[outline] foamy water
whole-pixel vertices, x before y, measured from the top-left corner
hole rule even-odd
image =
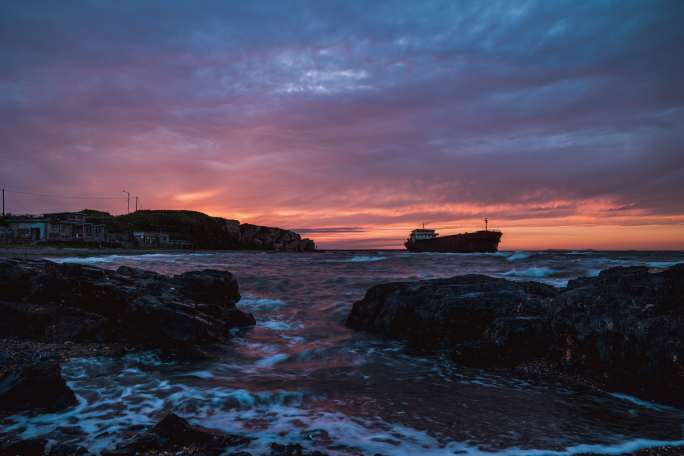
[[[274,442],[291,442],[332,454],[437,455],[558,455],[588,452],[614,454],[667,443],[684,446],[684,411],[615,392],[598,393],[551,382],[531,383],[485,370],[461,368],[442,356],[415,357],[401,343],[346,329],[342,324],[351,306],[373,284],[395,280],[435,278],[467,273],[480,273],[517,280],[539,280],[562,287],[574,277],[597,274],[603,268],[621,265],[645,265],[656,268],[684,262],[684,253],[523,252],[501,252],[493,254],[416,254],[386,251],[358,253],[281,254],[258,252],[237,252],[65,258],[59,261],[84,263],[109,268],[127,265],[173,274],[195,269],[212,268],[229,270],[237,275],[243,297],[238,306],[255,314],[257,326],[235,332],[222,357],[211,362],[163,363],[151,352],[114,359],[79,359],[63,365],[63,374],[78,397],[79,405],[63,413],[33,416],[15,416],[0,422],[0,434],[26,437],[45,436],[65,442],[78,442],[98,452],[154,423],[170,410],[200,425],[258,438],[246,448],[258,454]]]

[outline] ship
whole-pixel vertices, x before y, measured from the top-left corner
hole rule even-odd
[[[483,230],[452,235],[441,236],[433,229],[422,228],[413,230],[404,244],[407,250],[417,252],[459,252],[463,253],[476,252],[496,252],[503,233],[500,231],[487,229],[487,224],[488,220],[485,218],[485,229]]]

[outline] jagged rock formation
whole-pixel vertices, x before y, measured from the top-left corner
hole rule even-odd
[[[466,275],[447,279],[441,279],[425,281],[381,284],[370,288],[363,300],[355,303],[347,321],[348,327],[378,332],[391,337],[410,341],[416,348],[429,349],[449,347],[462,342],[479,338],[494,320],[501,317],[523,313],[527,315],[543,314],[557,290],[553,287],[531,282],[516,282],[479,275]]]
[[[295,252],[316,251],[315,243],[309,239],[302,239],[300,235],[292,231],[277,228],[261,226],[249,224],[240,224],[236,221],[227,221],[226,224],[231,227],[229,231],[234,237],[234,243],[243,249],[270,250]]]
[[[126,215],[116,216],[101,212],[86,210],[81,212],[92,222],[104,224],[108,233],[117,236],[122,240],[127,240],[131,233],[138,231],[151,232],[168,232],[173,239],[191,242],[194,248],[203,249],[236,249],[267,250],[297,252],[313,251],[317,248],[311,239],[302,239],[298,233],[285,229],[247,224],[240,224],[239,221],[210,216],[196,211],[170,210],[141,210]]]
[[[597,277],[572,280],[564,290],[533,282],[516,282],[479,275],[472,275],[436,280],[384,284],[370,288],[363,299],[355,303],[347,321],[348,326],[406,340],[422,349],[448,349],[460,363],[482,367],[509,367],[540,360],[562,371],[590,378],[610,389],[631,392],[647,398],[679,405],[684,404],[684,263],[654,274],[644,267],[619,267],[604,271]]]
[[[252,325],[256,322],[251,314],[240,311],[235,304],[240,298],[236,279],[229,272],[210,270],[188,272],[172,277],[164,276],[153,272],[125,267],[112,271],[83,265],[61,264],[40,260],[22,260],[0,259],[0,311],[4,317],[0,321],[0,332],[3,336],[49,342],[122,342],[136,347],[188,352],[227,339],[232,327]]]

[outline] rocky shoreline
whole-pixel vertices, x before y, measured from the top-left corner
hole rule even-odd
[[[48,413],[66,410],[76,404],[76,396],[61,376],[60,363],[75,358],[98,356],[119,356],[144,350],[154,350],[164,357],[174,359],[199,359],[212,356],[230,336],[231,329],[255,325],[254,316],[238,309],[235,304],[240,298],[237,281],[229,272],[212,270],[193,271],[171,277],[139,269],[122,267],[114,271],[76,264],[58,264],[43,260],[21,259],[0,259],[0,311],[4,317],[0,323],[0,419],[16,413]],[[136,455],[219,455],[234,447],[238,447],[234,455],[247,456],[251,454],[238,449],[252,439],[248,436],[230,435],[192,425],[172,412],[154,426],[102,454],[113,456]],[[84,447],[37,438],[22,440],[7,438],[0,441],[0,455],[43,456],[91,455]],[[299,445],[273,443],[269,454],[275,456],[322,455],[317,452],[307,452]]]
[[[379,333],[387,337],[404,340],[420,351],[446,350],[459,363],[473,367],[523,369],[527,366],[545,366],[530,372],[547,370],[613,391],[622,391],[647,399],[682,407],[684,403],[684,263],[661,271],[651,271],[645,267],[618,267],[602,271],[597,277],[571,280],[566,288],[561,289],[535,282],[517,282],[480,275],[467,275],[444,279],[383,284],[370,288],[363,299],[355,303],[346,323],[351,328]]]
[[[516,282],[479,275],[467,275],[448,279],[382,284],[370,288],[363,299],[354,304],[346,322],[349,327],[407,341],[416,352],[447,351],[456,362],[471,366],[497,369],[508,374],[532,379],[554,377],[565,383],[628,393],[681,407],[684,401],[682,360],[684,356],[684,263],[659,272],[639,267],[608,269],[597,277],[576,279],[562,289],[534,282]],[[77,399],[60,374],[60,363],[71,359],[94,356],[116,357],[150,349],[167,358],[189,360],[212,357],[231,336],[232,329],[256,324],[252,315],[237,308],[240,295],[237,280],[228,272],[209,269],[168,276],[129,267],[107,270],[88,266],[31,259],[0,259],[0,392],[0,419],[16,413],[47,413],[71,408]],[[242,448],[252,440],[251,435],[232,435],[197,426],[172,412],[150,427],[101,454],[111,455],[251,455]],[[0,440],[0,455],[88,455],[86,448],[37,438],[22,441]],[[323,455],[319,452],[307,452],[299,445],[274,443],[266,453],[274,456]],[[683,448],[663,447],[639,450],[633,456],[684,454]]]

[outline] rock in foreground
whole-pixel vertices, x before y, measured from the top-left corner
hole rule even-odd
[[[149,454],[155,452],[168,452],[172,454],[200,454],[210,456],[222,454],[227,448],[242,445],[249,443],[250,439],[240,436],[226,434],[192,425],[182,418],[171,412],[150,430],[136,437],[130,442],[123,444],[116,450],[106,453],[111,456],[121,456],[143,454]]]
[[[76,403],[75,395],[67,385],[61,376],[59,365],[55,362],[49,362],[38,363],[22,366],[4,373],[0,378],[0,414],[9,414],[29,410],[44,412],[56,412],[72,406]]]
[[[653,400],[684,405],[684,263],[654,274],[644,267],[620,267],[604,271],[597,277],[572,280],[564,290],[533,282],[516,282],[477,275],[425,281],[383,284],[370,288],[363,299],[355,303],[347,321],[348,327],[380,333],[393,338],[405,339],[415,346],[426,349],[445,348],[462,364],[484,367],[512,367],[540,360],[563,371],[590,378],[611,389],[630,392]]]
[[[370,288],[363,300],[355,303],[347,321],[347,327],[377,332],[391,337],[410,341],[413,346],[424,349],[447,348],[466,341],[479,339],[496,318],[518,315],[543,315],[557,291],[554,287],[530,282],[513,282],[481,275],[466,275],[448,279],[382,284]]]
[[[256,322],[251,314],[240,311],[234,304],[240,299],[237,281],[229,272],[210,270],[188,272],[170,277],[147,271],[126,267],[113,271],[75,264],[58,264],[47,261],[0,259],[0,311],[4,317],[0,320],[0,332],[3,336],[47,342],[113,342],[129,344],[134,347],[186,351],[225,340],[233,327],[252,325]]]

